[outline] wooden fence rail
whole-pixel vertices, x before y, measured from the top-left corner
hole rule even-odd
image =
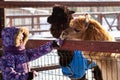
[[[120,53],[120,42],[112,42],[98,41],[77,41],[67,40],[63,43],[65,44],[60,48],[56,48],[58,49],[69,50],[77,50],[88,51],[103,52],[119,53]],[[28,48],[26,49],[33,48],[37,47],[41,45],[42,45],[47,42],[51,41],[53,40],[29,40],[26,46]]]
[[[51,7],[55,4],[59,4],[63,5],[70,6],[72,7],[74,4],[74,7],[94,7],[98,6],[96,7],[110,6],[119,6],[120,5],[120,1],[79,1],[75,2],[71,1],[63,1],[65,2],[61,1],[63,2],[59,1],[55,2],[57,1],[28,1],[30,2],[26,1],[0,1],[0,8],[9,8],[24,7]]]

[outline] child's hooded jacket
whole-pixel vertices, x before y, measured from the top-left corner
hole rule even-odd
[[[28,40],[28,37],[29,31],[25,28],[8,27],[7,27],[2,30],[2,34],[3,50],[3,55],[0,59],[0,68],[2,72],[3,78],[3,80],[27,80],[29,76],[28,73],[29,71],[30,73],[30,69],[28,65],[28,62],[36,59],[48,53],[53,49],[52,44],[53,42],[52,41],[45,44],[37,48],[27,50],[25,49],[25,45]]]

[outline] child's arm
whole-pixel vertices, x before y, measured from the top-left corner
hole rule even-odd
[[[40,57],[49,53],[53,50],[53,47],[57,47],[62,45],[62,40],[57,40],[55,41],[47,42],[47,43],[37,48],[27,50],[26,53],[28,56],[30,61],[33,60],[34,60]],[[61,44],[58,45],[56,44],[57,42]]]
[[[53,47],[52,44],[54,43],[51,41],[52,42],[47,42],[47,43],[37,48],[26,50],[26,54],[27,54],[29,58],[29,62],[30,61],[34,60],[42,56],[47,54],[52,51]]]

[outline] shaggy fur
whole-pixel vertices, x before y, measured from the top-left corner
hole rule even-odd
[[[90,18],[88,14],[87,14],[83,16],[79,16],[78,18],[71,20],[70,25],[71,26],[64,31],[63,32],[61,36],[61,38],[67,39],[70,40],[79,40],[88,41],[86,40],[91,41],[114,41],[114,40],[111,35],[107,32],[101,24],[95,20]],[[94,59],[94,60],[100,68],[102,71],[102,72],[103,80],[119,80],[115,78],[120,74],[117,74],[117,70],[113,68],[117,67],[118,68],[120,66],[117,61],[118,61],[116,57],[120,55],[120,54],[116,54],[116,56],[114,53],[110,53],[94,52],[85,52],[84,50],[83,54],[86,55],[84,56],[90,59]],[[93,72],[96,74],[94,75],[100,76],[99,74],[97,75],[97,72],[95,71]],[[98,80],[102,80],[102,79],[98,79]],[[114,57],[114,61],[113,59]],[[119,68],[118,70],[120,70]],[[100,72],[99,70],[98,72]],[[113,73],[114,71],[114,75]],[[116,65],[118,66],[115,66]]]
[[[51,26],[50,31],[53,37],[58,38],[59,38],[62,31],[69,27],[69,23],[72,18],[73,18],[72,15],[74,12],[75,11],[71,11],[65,6],[59,5],[55,5],[53,8],[52,15],[49,16],[47,20],[47,22],[51,24]]]
[[[27,28],[23,27],[21,27],[20,29],[19,27],[19,32],[16,34],[15,39],[15,43],[16,47],[21,45],[19,44],[22,43],[23,43],[24,47],[25,46],[28,40],[29,30]]]
[[[72,18],[73,20],[72,14],[75,12],[70,10],[65,6],[61,5],[55,5],[53,8],[52,15],[49,16],[47,20],[47,22],[51,24],[51,26],[50,31],[53,37],[55,38],[59,38],[63,30],[67,29],[69,27],[69,23]],[[60,65],[63,66],[68,66],[66,65],[70,63],[72,59],[73,51],[63,50],[58,50],[58,54],[60,58],[59,61]]]

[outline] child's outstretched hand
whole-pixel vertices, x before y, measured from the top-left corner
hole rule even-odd
[[[28,79],[26,80],[33,80],[33,78],[34,78],[39,74],[35,71],[32,71],[28,73]]]
[[[52,47],[61,47],[63,45],[64,41],[65,40],[63,40],[59,38],[59,39],[54,40],[52,45],[54,46]]]
[[[34,71],[33,72],[33,76],[36,77],[38,76],[38,72]]]

